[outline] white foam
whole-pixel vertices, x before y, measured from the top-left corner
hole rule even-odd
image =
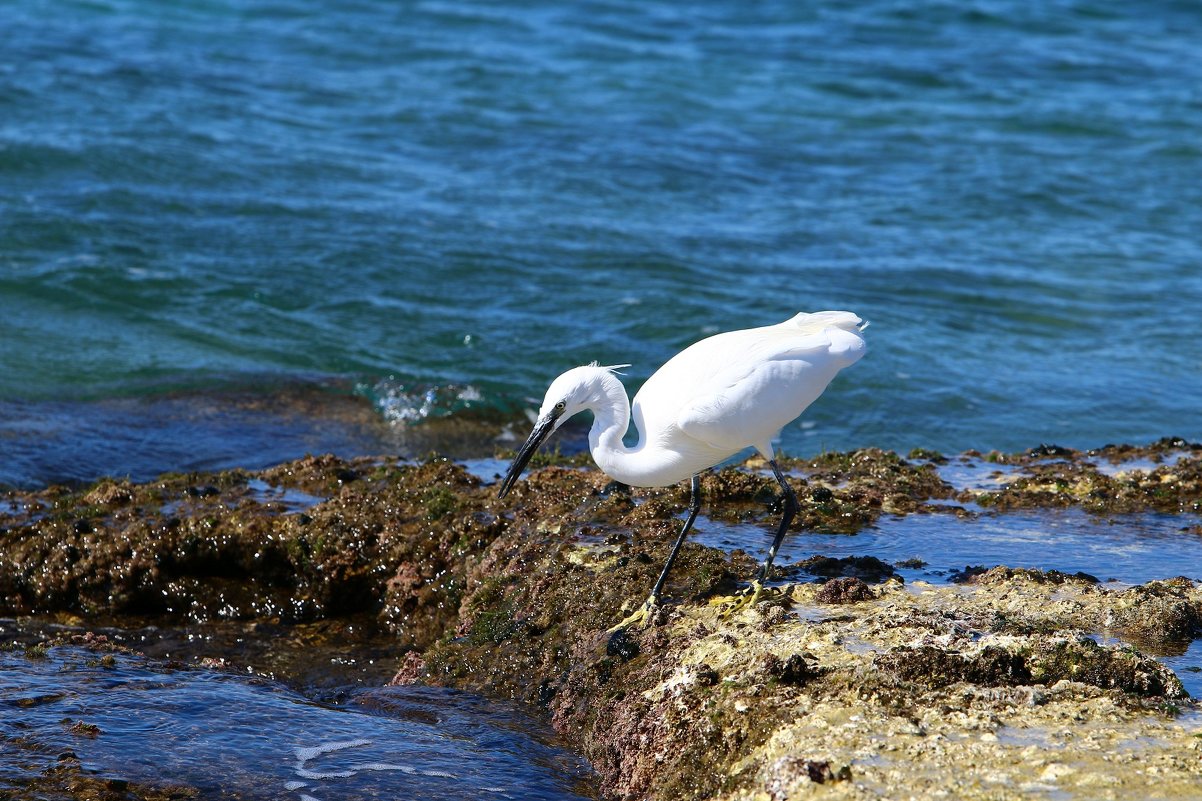
[[[371,744],[371,741],[366,739],[358,739],[354,740],[329,743],[311,747],[298,747],[294,749],[297,759],[301,762],[308,761],[326,753]]]
[[[354,763],[341,770],[316,771],[307,768],[306,763],[325,754],[371,744],[370,740],[358,739],[356,740],[328,743],[310,747],[298,747],[294,749],[297,759],[295,773],[302,778],[315,779],[351,778],[361,771],[396,771],[406,774],[451,779],[457,779],[457,775],[439,770],[420,770],[411,766],[377,762],[368,762]],[[308,785],[304,782],[292,781],[286,785],[286,789],[295,790]]]
[[[346,778],[356,775],[354,770],[333,772],[329,771],[323,772],[306,770],[305,763],[324,754],[370,744],[371,740],[361,739],[329,743],[311,747],[298,747],[294,749],[297,759],[295,771],[298,776],[309,779]]]

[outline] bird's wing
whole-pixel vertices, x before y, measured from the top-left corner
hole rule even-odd
[[[827,319],[824,326],[794,326],[792,320],[778,326],[733,333],[744,334],[701,356],[706,379],[697,383],[676,414],[675,426],[689,436],[717,448],[734,451],[753,445],[770,456],[772,442],[782,427],[797,417],[820,395],[839,370],[857,361],[866,349],[858,328],[847,320],[847,328]]]

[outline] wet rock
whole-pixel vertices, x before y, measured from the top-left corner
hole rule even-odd
[[[951,572],[949,579],[954,583],[960,584],[972,582],[979,577],[988,573],[990,569],[982,565],[967,565],[961,570],[956,570]]]
[[[1140,641],[1158,643],[1189,641],[1202,634],[1202,608],[1193,590],[1195,585],[1192,580],[1183,577],[1130,588],[1118,594],[1103,623],[1104,627],[1124,630]]]
[[[606,645],[606,655],[614,656],[624,661],[628,661],[638,655],[640,651],[638,641],[631,634],[628,629],[622,629],[609,636]]]
[[[68,731],[74,735],[83,737],[92,738],[98,737],[101,733],[101,728],[97,725],[80,720],[72,723],[67,727]],[[68,721],[63,724],[67,725]]]
[[[99,482],[89,491],[85,494],[83,499],[85,503],[97,506],[121,506],[130,504],[133,500],[134,494],[132,487],[128,481],[117,482],[105,479]]]
[[[887,581],[893,568],[872,557],[808,560],[802,566],[830,581],[793,587],[791,608],[764,605],[723,616],[721,601],[756,571],[758,558],[685,543],[652,626],[608,638],[604,631],[646,598],[680,525],[688,489],[616,490],[600,472],[557,464],[533,471],[504,501],[461,468],[436,456],[415,464],[312,456],[259,473],[178,474],[139,486],[115,482],[83,491],[60,487],[12,496],[0,519],[0,603],[5,613],[152,614],[166,620],[233,620],[269,642],[303,626],[338,626],[355,616],[371,618],[395,638],[396,682],[441,684],[536,704],[598,769],[605,798],[748,800],[813,791],[818,781],[849,798],[888,797],[903,773],[914,797],[986,798],[980,787],[1020,788],[1049,768],[1040,748],[1027,754],[997,741],[1002,727],[1061,745],[1086,729],[1110,762],[1077,752],[1080,768],[1055,780],[1071,796],[1092,797],[1083,776],[1100,776],[1120,789],[1137,770],[1121,744],[1144,742],[1138,767],[1155,766],[1160,787],[1191,793],[1202,779],[1198,764],[1177,758],[1197,741],[1165,711],[1186,701],[1176,676],[1136,648],[1099,646],[1080,632],[1113,630],[1135,642],[1180,643],[1198,635],[1202,592],[1187,578],[1116,590],[1090,576],[1003,567],[966,569],[956,587]],[[1009,486],[979,496],[996,511],[1038,506],[1190,511],[1202,473],[1199,448],[1164,445],[1154,467],[1108,476],[1077,451],[994,456],[1020,472]],[[869,449],[786,464],[803,506],[799,527],[850,533],[886,514],[932,511],[927,501],[953,497],[930,454],[897,455]],[[704,480],[715,514],[771,529],[780,514],[774,480],[752,472],[727,469]],[[318,500],[302,511],[264,501],[251,482],[304,491]],[[855,762],[852,782],[841,768]]]
[[[868,582],[879,582],[894,575],[895,571],[892,566],[874,557],[868,556],[856,556],[837,558],[816,555],[794,564],[812,575],[831,577],[845,576],[858,578]]]
[[[1178,513],[1202,511],[1202,447],[1175,439],[1168,439],[1149,447],[1110,446],[1084,454],[1070,449],[1039,449],[1023,454],[996,456],[992,461],[1021,466],[1021,473],[1000,490],[976,493],[973,498],[980,506],[997,510],[1079,507],[1095,513],[1111,515],[1149,510]],[[1095,462],[1099,457],[1118,465],[1134,461],[1138,465],[1127,471],[1100,471]],[[1178,458],[1171,465],[1165,458],[1171,454]],[[1173,442],[1182,443],[1180,448],[1169,446]]]
[[[930,687],[939,688],[962,682],[987,687],[1020,685],[1031,683],[1031,674],[1023,657],[1002,647],[990,646],[974,651],[963,653],[930,646],[898,648],[874,658],[874,667],[893,674],[903,681],[920,683]]]
[[[773,503],[781,493],[779,486],[773,478],[735,470],[722,470],[715,472],[710,472],[703,477],[702,488],[703,498],[712,505],[719,505],[740,502]],[[795,492],[805,487],[805,480],[791,479]],[[687,504],[687,492],[680,500]]]
[[[816,664],[816,659],[813,655],[795,653],[782,660],[774,654],[767,654],[763,661],[763,669],[766,675],[784,684],[798,686],[802,686],[820,677],[827,671]]]
[[[845,604],[871,600],[877,597],[870,587],[861,579],[849,576],[833,579],[823,584],[815,596],[815,600],[821,603],[834,604]]]
[[[907,458],[911,461],[925,461],[939,464],[943,464],[949,461],[947,457],[937,451],[924,448],[915,448],[910,451]]]
[[[874,666],[903,680],[935,688],[964,683],[987,687],[1039,684],[1050,685],[1060,681],[1078,682],[1105,689],[1114,689],[1141,696],[1151,696],[1179,699],[1188,697],[1176,675],[1152,658],[1127,649],[1104,648],[1088,638],[1037,638],[1011,647],[989,645],[959,652],[928,646],[898,648],[874,658]]]
[[[393,685],[408,685],[417,683],[419,679],[425,672],[425,661],[417,651],[410,651],[404,657],[398,670],[389,683]]]
[[[1028,456],[1036,458],[1060,458],[1071,457],[1075,455],[1075,451],[1055,445],[1041,444],[1038,446],[1030,449],[1026,452]]]
[[[804,759],[796,756],[787,756],[776,760],[766,768],[764,779],[765,789],[772,801],[787,801],[807,791],[806,785],[850,780],[852,776],[851,768],[847,764],[834,769],[827,760]]]
[[[1038,583],[1063,584],[1072,582],[1088,584],[1099,584],[1099,578],[1080,571],[1070,574],[1055,570],[1042,570],[1026,568],[1014,568],[999,566],[982,572],[977,568],[966,568],[959,581],[983,585],[993,585],[1007,583],[1017,579],[1021,579]]]
[[[1026,660],[1032,678],[1036,683],[1051,684],[1063,680],[1085,683],[1105,689],[1115,689],[1141,696],[1157,696],[1172,699],[1182,699],[1188,697],[1179,679],[1167,668],[1152,658],[1131,649],[1104,648],[1088,638],[1043,641],[1034,648]]]
[[[941,479],[933,461],[927,461],[922,464],[913,464],[891,452],[873,448],[868,448],[844,453],[828,452],[806,462],[795,463],[807,470],[811,482],[817,480],[829,485],[846,484],[857,489],[859,495],[870,503],[892,493],[899,493],[918,500],[951,497],[952,487]]]
[[[402,563],[393,590],[445,599],[461,574],[446,567],[499,533],[501,522],[482,513],[480,498],[468,503],[458,494],[448,503],[445,494],[468,490],[476,483],[459,468],[444,462],[386,471],[371,482],[356,481],[301,516],[245,502],[248,475],[231,471],[198,482],[199,476],[168,476],[149,485],[120,488],[132,498],[125,504],[156,511],[129,517],[70,517],[73,511],[93,508],[99,489],[83,495],[56,494],[54,502],[62,512],[31,521],[11,531],[0,545],[10,569],[0,573],[0,600],[16,612],[66,610],[83,613],[168,614],[194,619],[276,617],[305,620],[381,607],[388,592],[388,563]],[[270,470],[274,481],[286,478],[311,486],[332,487],[347,464],[340,460],[311,458]],[[412,598],[392,598],[398,618]],[[422,536],[433,515],[440,523],[432,537]],[[170,515],[155,514],[164,501],[172,504]]]

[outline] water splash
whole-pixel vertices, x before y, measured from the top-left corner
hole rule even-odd
[[[470,409],[483,410],[490,409],[481,390],[471,385],[453,385],[429,386],[403,382],[392,376],[370,384],[363,381],[355,386],[355,393],[368,398],[387,423],[398,425],[409,425],[423,422],[429,419],[447,417]]]

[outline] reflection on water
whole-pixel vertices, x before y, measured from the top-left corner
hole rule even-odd
[[[1202,640],[1194,640],[1186,645],[1182,653],[1165,655],[1161,657],[1161,661],[1167,666],[1174,671],[1191,697],[1197,699],[1202,698]]]

